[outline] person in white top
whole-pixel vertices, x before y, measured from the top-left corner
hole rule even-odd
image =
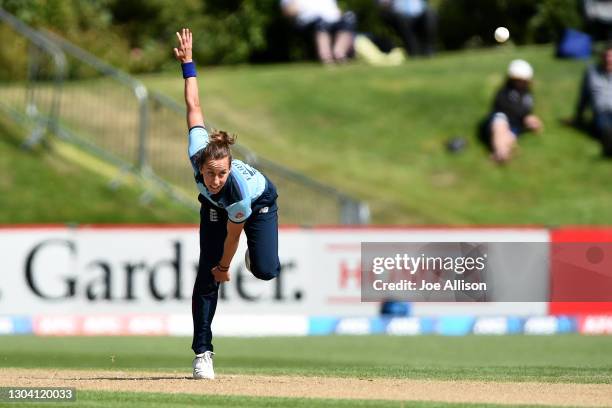
[[[381,10],[381,15],[384,21],[400,36],[405,50],[411,56],[432,56],[434,52],[437,28],[437,15],[426,0],[377,0]]]
[[[309,36],[313,36],[319,60],[326,64],[337,62],[343,62],[347,60],[352,49],[356,22],[355,14],[349,11],[342,13],[335,0],[280,0],[282,10],[284,15],[292,19],[299,31]]]

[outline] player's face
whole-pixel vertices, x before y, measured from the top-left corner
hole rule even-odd
[[[230,172],[230,161],[228,156],[224,158],[215,160],[210,160],[205,163],[201,170],[206,188],[213,194],[218,193],[225,184]]]
[[[521,79],[513,79],[514,87],[519,90],[522,91],[526,91],[529,89],[530,85],[530,81]]]

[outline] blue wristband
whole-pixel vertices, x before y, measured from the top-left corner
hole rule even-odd
[[[193,62],[183,63],[181,65],[183,75],[183,78],[195,77],[197,76],[195,63],[192,61]]]

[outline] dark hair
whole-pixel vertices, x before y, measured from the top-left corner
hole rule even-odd
[[[230,146],[234,144],[237,138],[237,136],[222,130],[213,130],[209,136],[209,144],[195,155],[195,163],[198,169],[201,169],[204,164],[210,160],[216,160],[228,157],[231,165],[232,157]]]

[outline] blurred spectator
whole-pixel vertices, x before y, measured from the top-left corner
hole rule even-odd
[[[533,77],[533,69],[529,63],[520,59],[511,61],[508,68],[506,84],[497,92],[494,102],[493,109],[486,124],[490,143],[493,151],[493,159],[500,163],[508,162],[517,144],[517,139],[526,129],[537,132],[541,131],[543,125],[540,119],[532,113],[534,101],[530,88]]]
[[[589,31],[594,35],[596,40],[608,40],[612,39],[612,0],[583,0],[582,4],[584,17]]]
[[[410,56],[418,56],[416,55],[431,56],[434,52],[434,47],[437,28],[437,16],[434,11],[430,8],[426,0],[377,0],[380,7],[382,16],[386,23],[390,25],[398,34],[401,38],[405,49]]]
[[[583,77],[579,99],[573,121],[575,125],[581,127],[585,124],[584,115],[588,107],[592,112],[591,128],[595,136],[601,141],[604,156],[612,157],[612,43],[608,43],[602,53],[600,63],[596,65],[590,65],[586,70]]]
[[[315,44],[319,60],[324,63],[343,62],[348,58],[353,46],[353,40],[356,24],[356,18],[354,13],[349,11],[342,13],[337,4],[336,0],[281,0],[281,7],[284,14],[293,19],[298,30],[309,37],[314,37]]]

